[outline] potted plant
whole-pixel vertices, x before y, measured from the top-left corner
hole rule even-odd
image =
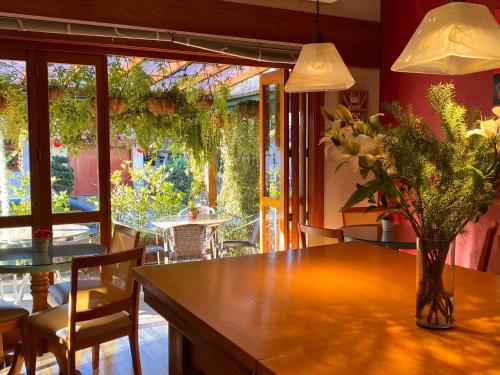
[[[188,216],[189,219],[193,220],[197,218],[198,212],[196,205],[196,204],[193,200],[189,200],[187,204]]]
[[[48,98],[50,103],[55,103],[61,101],[64,97],[66,92],[64,87],[59,81],[55,80],[49,80],[48,93]]]
[[[380,205],[385,209],[382,218],[398,211],[410,223],[417,237],[417,276],[418,280],[415,317],[418,325],[429,328],[445,329],[454,326],[454,242],[457,235],[464,232],[467,224],[478,220],[496,200],[500,183],[500,137],[498,133],[500,119],[470,120],[465,108],[454,101],[454,86],[450,84],[432,85],[428,92],[428,102],[439,116],[442,136],[437,135],[411,111],[411,107],[403,108],[397,103],[387,105],[388,110],[401,125],[396,127],[383,127],[379,121],[380,113],[364,121],[353,117],[346,107],[339,106],[332,113],[323,107],[324,118],[334,121],[321,142],[328,142],[328,152],[340,162],[337,168],[347,164],[369,181],[359,185],[343,207],[348,208],[374,194],[379,194]],[[493,110],[496,116],[500,116],[500,107]]]
[[[177,110],[178,106],[182,105],[185,100],[184,95],[178,87],[174,85],[174,86],[166,90],[164,89],[157,89],[150,92],[146,99],[146,103],[149,109],[153,114],[161,116],[175,114]]]

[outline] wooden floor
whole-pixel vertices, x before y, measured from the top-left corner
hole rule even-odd
[[[139,338],[140,354],[142,373],[146,375],[168,374],[168,362],[168,325],[162,318],[152,312],[145,306],[145,310],[141,309],[139,328],[140,337]],[[100,367],[98,371],[93,372],[91,362],[91,349],[87,349],[77,353],[77,367],[82,375],[88,374],[125,375],[133,374],[128,339],[126,337],[121,339],[109,342],[101,346],[100,357]],[[52,354],[46,354],[42,357],[38,357],[36,375],[54,375],[59,374],[59,369],[56,361]],[[0,374],[7,374],[8,369],[0,370]]]

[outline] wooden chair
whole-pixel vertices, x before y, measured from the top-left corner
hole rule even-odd
[[[307,247],[306,235],[319,237],[326,238],[337,239],[339,243],[344,242],[344,237],[342,229],[332,229],[322,228],[310,226],[303,224],[298,224],[300,236],[302,247]]]
[[[109,249],[109,253],[115,253],[136,248],[139,246],[140,232],[134,229],[119,224],[115,224],[111,244]],[[65,304],[69,302],[70,288],[71,284],[69,280],[64,282],[57,283],[49,286],[49,304],[53,306]],[[86,283],[88,288],[94,287],[94,282],[90,280],[86,282],[83,279],[80,286],[84,288]],[[88,274],[88,271],[84,270],[84,274]]]
[[[25,309],[10,303],[0,300],[0,368],[4,361],[3,334],[13,331],[21,329],[23,320],[29,315],[29,312]],[[24,359],[20,343],[15,348],[8,375],[15,374],[20,374],[24,361]]]
[[[168,258],[169,262],[177,262],[207,259],[206,248],[207,243],[206,238],[206,226],[197,224],[188,224],[171,228],[171,237],[167,238],[168,244]]]
[[[347,209],[342,209],[341,212],[342,226],[362,225],[371,224],[378,224],[377,219],[385,210],[382,208],[376,208],[370,211],[366,212],[367,207],[354,207]]]
[[[216,244],[217,248],[221,251],[234,248],[255,248],[259,234],[260,228],[260,217],[250,221],[244,224],[233,229],[232,231],[228,232],[229,234],[240,229],[252,225],[252,231],[248,240],[225,240],[220,242]]]
[[[99,344],[125,336],[129,337],[134,375],[141,374],[138,341],[138,320],[139,286],[132,278],[131,268],[142,265],[144,252],[143,247],[118,253],[84,257],[73,257],[71,272],[71,290],[69,303],[51,309],[36,313],[26,318],[23,328],[23,346],[26,359],[27,375],[34,375],[36,370],[36,355],[41,343],[46,343],[48,350],[55,355],[62,375],[76,374],[75,352],[89,347],[93,347],[92,364],[94,369],[99,368]],[[79,270],[100,266],[97,287],[93,289],[80,288],[78,276]]]
[[[488,229],[486,233],[485,238],[482,249],[480,258],[478,263],[477,270],[487,272],[489,262],[493,246],[496,233],[498,229],[499,225],[495,220]]]

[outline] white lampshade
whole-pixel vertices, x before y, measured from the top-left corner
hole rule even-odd
[[[353,86],[355,82],[333,43],[311,43],[303,46],[296,64],[285,86],[285,91],[291,93],[304,92],[344,90]]]
[[[500,27],[487,7],[480,4],[460,2],[451,2],[428,12],[400,56],[392,67],[392,71],[403,72],[437,74],[460,75],[492,69],[500,67]]]

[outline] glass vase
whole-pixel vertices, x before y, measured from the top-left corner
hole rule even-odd
[[[450,241],[428,240],[417,237],[417,279],[416,308],[416,322],[419,326],[431,329],[448,329],[454,326],[454,307],[453,303],[454,295],[455,240]]]

